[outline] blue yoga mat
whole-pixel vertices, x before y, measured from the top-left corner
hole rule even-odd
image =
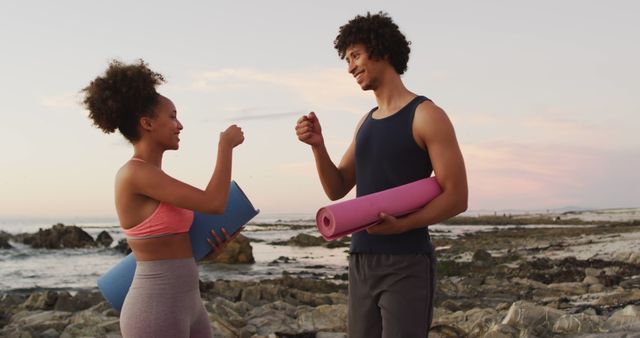
[[[232,180],[225,213],[218,215],[214,215],[195,212],[193,222],[189,233],[192,245],[193,256],[197,260],[203,259],[212,249],[206,239],[210,237],[215,244],[216,240],[211,238],[210,230],[214,230],[220,237],[225,238],[220,228],[225,228],[229,234],[234,234],[260,212],[253,206],[236,182]],[[130,254],[98,279],[97,284],[103,296],[116,310],[120,311],[134,277],[136,266],[134,254]]]

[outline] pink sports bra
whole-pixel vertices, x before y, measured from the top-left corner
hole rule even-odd
[[[193,211],[181,208],[162,202],[160,202],[157,208],[150,216],[140,223],[128,229],[123,230],[128,239],[142,239],[159,237],[188,232],[192,224],[194,215]],[[145,161],[134,157],[131,159],[143,162]]]

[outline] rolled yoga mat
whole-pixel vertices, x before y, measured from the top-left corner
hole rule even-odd
[[[322,236],[327,240],[334,240],[364,229],[380,222],[379,214],[383,212],[397,217],[412,213],[420,209],[440,194],[441,189],[435,177],[429,177],[411,183],[341,202],[319,209],[316,216],[316,225]]]
[[[232,181],[225,211],[222,215],[214,215],[194,212],[194,219],[189,232],[193,255],[196,260],[202,260],[212,249],[206,239],[212,237],[210,231],[214,230],[220,237],[224,238],[221,228],[225,228],[230,235],[235,233],[259,213],[253,206],[236,182]],[[103,296],[116,310],[120,311],[135,274],[136,262],[134,255],[130,254],[98,279],[97,284]]]

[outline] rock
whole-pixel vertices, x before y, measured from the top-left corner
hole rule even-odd
[[[347,306],[343,304],[337,305],[322,305],[317,307],[310,311],[304,311],[298,315],[298,324],[301,329],[305,331],[327,331],[346,332]]]
[[[589,286],[589,293],[599,293],[604,291],[605,289],[604,285],[600,284],[594,284]]]
[[[553,327],[553,332],[571,335],[573,334],[586,333],[600,332],[601,328],[604,323],[604,319],[602,317],[594,315],[589,315],[582,313],[580,314],[566,314],[557,319]]]
[[[640,253],[638,252],[620,252],[614,256],[614,260],[632,264],[639,265],[640,265]]]
[[[493,260],[492,255],[488,252],[484,250],[480,249],[475,251],[472,257],[472,261],[475,263],[479,263],[488,264],[492,262]]]
[[[59,332],[61,332],[68,324],[72,313],[57,311],[26,311],[15,315],[11,323],[7,326],[15,326],[33,332],[42,332],[52,328]]]
[[[584,271],[586,276],[590,276],[597,277],[600,273],[602,270],[589,267],[586,267]]]
[[[606,327],[615,330],[624,329],[636,324],[640,324],[640,306],[629,305],[624,308],[613,313],[606,321]]]
[[[265,336],[277,332],[292,334],[300,331],[297,320],[289,316],[282,312],[274,311],[270,308],[258,307],[252,310],[245,318],[247,321],[247,326],[244,328],[251,333]]]
[[[120,239],[117,244],[114,248],[115,250],[124,254],[127,255],[132,252],[132,251],[129,246],[127,239]]]
[[[203,261],[211,261],[215,263],[234,264],[250,264],[255,263],[255,259],[254,259],[251,246],[248,238],[240,234],[231,242],[226,246],[220,254],[216,256],[216,254],[213,250]]]
[[[629,304],[634,303],[640,301],[640,290],[634,289],[634,290],[614,292],[610,294],[604,295],[598,298],[594,303],[594,305],[601,306],[612,306],[624,304]]]
[[[47,330],[41,333],[40,333],[39,337],[42,338],[58,338],[60,335],[60,333],[56,330],[52,328],[51,328]]]
[[[342,332],[317,332],[315,336],[315,338],[347,338],[347,337],[346,333]]]
[[[587,275],[584,279],[582,283],[586,285],[591,285],[600,284],[600,282],[598,278],[594,276],[591,276]]]
[[[512,278],[511,281],[515,283],[527,286],[533,289],[546,289],[547,285],[543,283],[533,280],[524,278],[520,278],[516,277],[517,278]]]
[[[105,247],[110,247],[113,241],[113,239],[109,234],[109,233],[103,230],[103,231],[99,233],[96,239],[96,243]]]
[[[54,306],[58,299],[58,294],[53,291],[47,291],[43,292],[36,292],[32,293],[26,301],[22,305],[22,307],[31,310],[51,310]]]
[[[13,248],[9,243],[7,238],[1,237],[0,238],[0,249],[9,249]]]
[[[525,301],[520,301],[513,303],[502,323],[517,328],[527,330],[531,329],[533,334],[539,334],[545,336],[549,336],[549,332],[551,332],[555,323],[564,313],[561,311],[549,307],[541,306]]]
[[[58,297],[53,310],[75,312],[84,310],[96,305],[103,301],[102,295],[98,292],[94,292],[83,290],[77,292],[75,296],[72,296],[66,291],[58,293]]]
[[[553,283],[548,285],[549,290],[550,289],[562,291],[563,294],[572,295],[581,295],[587,293],[587,289],[582,283],[572,282],[568,282],[566,283]]]
[[[325,247],[330,248],[348,247],[350,246],[351,238],[349,237],[344,237],[338,240],[329,241],[325,243]]]
[[[301,233],[297,235],[290,238],[289,240],[280,242],[273,242],[270,244],[277,245],[285,245],[305,247],[314,246],[321,246],[325,244],[325,240],[321,236],[316,237],[308,234]]]
[[[508,325],[502,324],[497,324],[491,328],[483,337],[486,338],[515,338],[519,337],[519,331],[515,328]]]
[[[231,325],[236,328],[240,328],[245,327],[247,323],[240,314],[236,312],[230,302],[218,296],[215,301],[206,305],[206,307],[209,313],[211,319],[211,314],[216,314],[223,320]]]
[[[437,324],[444,324],[457,327],[463,330],[469,334],[473,331],[474,336],[480,336],[490,328],[499,322],[498,313],[494,309],[488,308],[475,308],[465,312],[459,311],[446,315],[440,316],[437,321]]]
[[[95,247],[96,244],[91,236],[79,227],[75,226],[66,226],[60,223],[59,223],[48,229],[40,229],[36,234],[28,234],[23,237],[23,242],[35,248],[57,249],[68,248],[76,248]]]

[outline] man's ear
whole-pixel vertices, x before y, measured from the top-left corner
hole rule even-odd
[[[142,128],[147,131],[151,131],[153,128],[153,122],[151,118],[142,116],[139,120],[139,123]]]

